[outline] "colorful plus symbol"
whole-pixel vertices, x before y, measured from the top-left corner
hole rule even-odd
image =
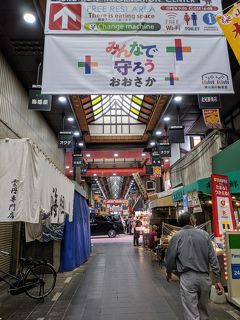
[[[91,60],[91,56],[85,56],[85,62],[78,62],[78,67],[80,68],[84,67],[85,69],[85,74],[91,74],[91,67],[96,67],[98,66],[98,62],[92,62]]]
[[[181,39],[175,39],[175,47],[166,47],[166,52],[171,53],[176,53],[176,60],[178,61],[182,61],[183,59],[183,52],[191,52],[191,48],[190,46],[188,47],[184,47],[183,48]]]
[[[173,73],[169,73],[169,77],[165,77],[165,81],[170,81],[170,85],[174,85],[174,80],[179,80],[179,78],[178,77],[174,77]]]

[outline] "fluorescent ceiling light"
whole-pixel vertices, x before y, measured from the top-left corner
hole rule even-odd
[[[74,171],[72,170],[68,171],[71,173]]]
[[[157,136],[158,134],[158,136],[162,134],[162,132],[161,131],[157,131],[156,134]]]
[[[174,101],[179,102],[183,99],[182,98],[181,96],[176,96],[174,99]]]
[[[79,142],[78,146],[79,145],[80,146],[84,146],[84,143],[83,142]]]
[[[66,100],[67,100],[65,96],[61,96],[57,98],[59,99],[58,100],[61,102],[66,102]]]
[[[115,152],[114,157],[118,157],[118,154],[116,153]]]
[[[113,176],[116,176],[116,173],[113,173]]]
[[[74,118],[73,117],[69,117],[66,119],[70,122],[73,122],[74,120]]]
[[[149,145],[154,146],[155,144],[155,142],[153,141],[149,143],[151,144]]]
[[[97,176],[96,172],[95,174],[94,172],[93,176]]]
[[[73,136],[79,136],[81,134],[77,131],[76,130],[73,134],[75,135]]]
[[[25,21],[26,22],[30,24],[31,24],[35,23],[36,19],[36,18],[33,14],[29,13],[25,13],[23,17]]]
[[[90,154],[86,154],[86,157],[90,157],[91,155]]]
[[[169,162],[169,160],[167,159],[164,160],[165,162]]]
[[[64,168],[68,169],[71,167],[67,166]]]
[[[146,153],[143,153],[140,155],[145,156],[146,156]]]
[[[162,119],[165,121],[169,121],[170,119],[171,118],[167,116]]]

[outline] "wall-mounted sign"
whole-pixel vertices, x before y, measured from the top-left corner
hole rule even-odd
[[[158,150],[160,157],[171,157],[171,147],[170,143],[159,143],[158,146]]]
[[[46,94],[42,94],[41,91],[41,85],[34,85],[33,84],[32,89],[29,90],[29,99],[28,108],[29,110],[42,111],[51,111],[52,99],[52,95]]]
[[[211,177],[212,200],[213,214],[213,221],[214,233],[215,237],[221,237],[225,231],[234,230],[235,224],[233,209],[232,204],[232,200],[230,194],[230,189],[227,175],[226,176],[214,174]]]
[[[184,126],[170,126],[168,129],[169,138],[169,142],[172,143],[183,143],[185,142],[184,133]]]
[[[218,35],[222,34],[221,30],[216,21],[215,16],[218,12],[222,12],[221,0],[160,0],[147,2],[143,0],[127,1],[111,1],[113,0],[90,1],[48,0],[47,4],[45,33],[76,34],[149,34],[159,35],[174,34],[199,35],[214,34]]]
[[[202,109],[203,113],[203,115],[206,127],[210,128],[211,129],[221,129],[222,127],[221,121],[220,118],[219,109]]]
[[[146,169],[146,174],[148,175],[152,175],[153,173],[153,168],[152,164],[147,164],[145,165]]]
[[[72,132],[60,132],[58,136],[58,148],[64,148],[62,149],[72,148],[73,144],[73,136]]]
[[[213,109],[221,108],[221,104],[220,95],[217,95],[210,94],[206,95],[198,95],[198,101],[200,110],[201,109],[210,109],[215,108]]]
[[[73,153],[72,158],[73,167],[81,167],[82,163],[82,161],[83,155],[81,154],[74,154]]]
[[[45,41],[42,93],[53,94],[106,94],[176,94],[233,93],[232,80],[228,57],[227,45],[224,37],[197,37],[192,36],[184,37],[170,36],[166,37],[120,36],[116,37],[112,36],[104,37],[95,36],[89,37],[61,35],[47,35]]]
[[[184,212],[187,212],[188,210],[188,195],[186,194],[184,194],[182,200],[183,198],[183,208]]]

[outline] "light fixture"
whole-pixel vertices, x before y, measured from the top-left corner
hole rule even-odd
[[[77,131],[76,131],[72,134],[75,136],[79,136],[81,134]]]
[[[74,171],[72,170],[68,171],[71,173]]]
[[[162,119],[165,121],[169,121],[170,119],[171,118],[167,116]]]
[[[155,142],[153,141],[149,143],[151,144],[149,145],[154,146],[155,144]]]
[[[86,154],[86,157],[90,157],[91,155],[90,154]]]
[[[236,199],[236,197],[234,196],[232,196],[232,199]]]
[[[118,157],[118,154],[116,153],[115,152],[114,157]]]
[[[239,202],[236,202],[236,205],[239,206],[240,204]]]
[[[113,173],[113,176],[116,176],[116,173]]]
[[[84,146],[84,143],[83,142],[79,142],[78,145],[80,146]]]
[[[169,159],[166,159],[163,161],[168,162],[169,162]]]
[[[71,167],[69,166],[64,167],[67,169],[68,169]]]
[[[23,17],[25,21],[26,22],[30,24],[31,24],[35,23],[36,19],[36,18],[33,14],[29,13],[25,13],[23,16]]]
[[[162,132],[160,131],[156,131],[156,135],[158,136],[162,134]]]
[[[174,99],[174,101],[179,102],[182,100],[182,96],[176,96]]]
[[[74,120],[74,118],[73,117],[69,117],[66,119],[70,122],[73,122]]]
[[[66,102],[67,100],[65,96],[60,96],[59,98],[58,96],[58,100],[61,102]]]
[[[95,174],[94,172],[93,176],[97,176],[96,172]]]
[[[143,153],[140,155],[145,156],[146,156],[146,153]]]
[[[212,201],[210,200],[207,202],[210,204],[212,204]]]

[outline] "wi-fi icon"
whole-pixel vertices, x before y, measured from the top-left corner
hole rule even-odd
[[[169,18],[175,19],[177,17],[177,13],[172,12],[170,13],[166,13],[166,14],[168,17]]]

